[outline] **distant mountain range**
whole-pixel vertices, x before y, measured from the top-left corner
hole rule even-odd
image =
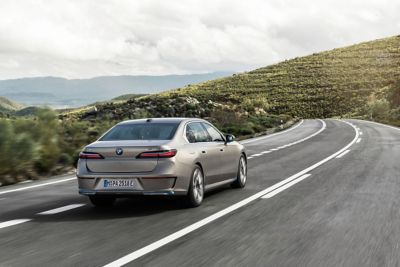
[[[126,94],[144,94],[155,93],[188,85],[231,75],[231,72],[215,72],[211,73],[201,74],[177,75],[153,76],[102,76],[89,79],[68,79],[53,77],[27,78],[4,80],[0,80],[0,95],[16,102],[23,103],[28,106],[36,106],[47,105],[56,108],[66,108],[83,106],[94,102],[108,100]]]

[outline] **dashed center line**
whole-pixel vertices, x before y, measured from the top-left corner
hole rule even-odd
[[[9,190],[1,191],[0,190],[0,195],[9,193],[14,192],[22,191],[31,189],[45,186],[50,185],[61,183],[78,179],[75,177],[69,177],[71,178],[67,178],[54,181],[43,183],[38,184],[30,186],[23,187]]]
[[[363,138],[358,138],[356,142],[356,143],[360,143],[362,139]]]
[[[38,215],[50,215],[59,213],[73,209],[86,205],[87,204],[72,204],[70,205],[69,205],[62,207],[46,211],[38,213]]]
[[[310,174],[305,174],[294,180],[288,183],[283,186],[282,186],[275,190],[261,197],[261,198],[265,199],[270,198],[276,195],[292,186],[301,181],[312,175]]]
[[[343,157],[345,155],[351,151],[349,150],[347,150],[345,151],[336,157],[337,159],[338,157],[338,159]]]
[[[74,209],[80,207],[87,205],[82,203],[81,203],[79,204],[73,204],[50,210],[38,213],[36,214],[39,215],[51,215],[60,213],[66,211]],[[25,219],[16,219],[8,221],[2,222],[0,222],[0,229],[20,224],[34,220],[29,218],[27,218]]]
[[[27,222],[33,220],[31,219],[14,219],[16,220],[12,220],[3,222],[0,223],[0,229],[3,228],[16,225]]]

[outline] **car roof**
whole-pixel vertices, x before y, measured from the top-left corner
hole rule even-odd
[[[205,120],[197,118],[184,118],[174,117],[171,117],[167,118],[155,118],[141,119],[129,120],[118,123],[119,124],[136,124],[148,122],[149,123],[180,123],[184,121],[205,121]]]

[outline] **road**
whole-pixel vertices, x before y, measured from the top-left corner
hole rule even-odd
[[[248,183],[244,189],[223,188],[207,195],[202,206],[192,209],[185,209],[178,201],[164,198],[140,198],[119,200],[114,208],[103,210],[93,208],[85,197],[77,195],[77,183],[74,177],[68,176],[0,188],[0,266],[107,266],[201,266],[400,266],[400,163],[400,129],[370,122],[355,120],[304,120],[296,126],[275,135],[244,141],[249,157]]]

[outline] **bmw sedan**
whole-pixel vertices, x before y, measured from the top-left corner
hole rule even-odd
[[[79,156],[77,175],[79,183],[79,193],[88,196],[95,206],[111,206],[118,197],[128,197],[135,194],[146,195],[161,195],[180,196],[184,198],[188,206],[195,207],[200,205],[203,201],[204,193],[215,188],[229,184],[237,188],[243,188],[246,182],[247,174],[247,160],[244,147],[234,140],[234,135],[223,135],[213,124],[201,119],[179,118],[159,118],[153,119],[130,120],[119,123],[108,131],[95,142],[85,147]]]

